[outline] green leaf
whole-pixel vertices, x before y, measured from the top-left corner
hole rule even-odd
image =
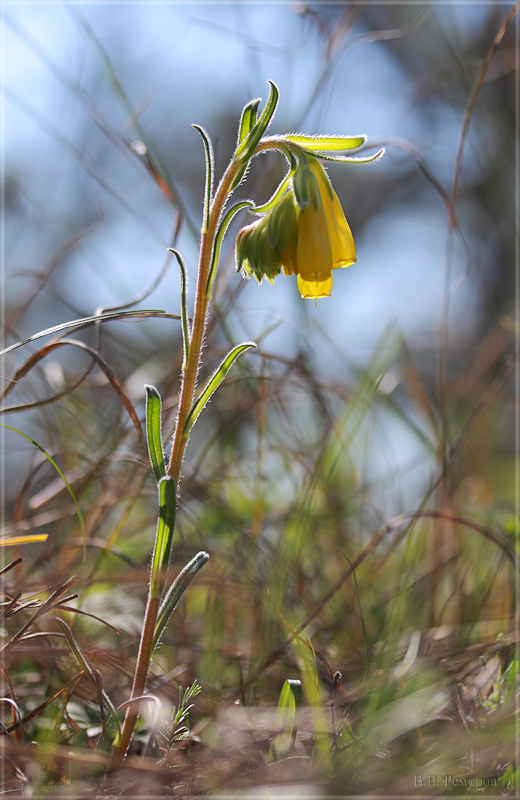
[[[96,315],[71,321],[57,325],[39,332],[0,351],[0,357],[28,343],[56,332],[75,327],[84,327],[101,322],[117,319],[139,317],[148,317],[152,315],[163,314],[167,313],[163,310],[157,310],[152,310],[130,311],[125,311]]]
[[[199,132],[203,140],[205,151],[206,173],[206,177],[204,199],[203,220],[202,233],[207,232],[208,228],[211,200],[213,192],[214,159],[212,146],[210,138],[206,131],[199,125],[193,123],[192,127]]]
[[[159,512],[154,551],[152,561],[150,588],[150,596],[155,599],[160,598],[164,584],[169,561],[172,539],[175,525],[176,503],[177,497],[175,481],[169,474],[160,479],[158,486],[159,496]]]
[[[288,172],[271,197],[265,204],[258,206],[254,206],[252,209],[253,212],[259,214],[264,214],[273,208],[279,201],[286,191],[289,185],[291,179],[295,173],[297,168],[297,160],[293,158],[290,168]]]
[[[241,201],[228,210],[220,224],[215,240],[210,270],[208,276],[206,287],[206,298],[209,298],[211,295],[218,265],[222,243],[225,233],[236,213],[245,207],[253,208],[254,204],[250,201]]]
[[[260,98],[249,101],[243,109],[239,125],[238,142],[238,146],[242,142],[255,126],[257,119],[257,112],[261,99]]]
[[[181,316],[183,340],[183,360],[182,369],[186,369],[189,352],[190,338],[190,333],[187,308],[187,272],[184,260],[180,252],[173,248],[168,248],[169,251],[176,256],[180,270],[181,292]]]
[[[302,685],[300,680],[286,680],[281,691],[277,709],[275,725],[277,729],[282,729],[282,732],[277,734],[273,740],[269,755],[269,761],[271,762],[288,754],[293,748],[297,733],[296,712],[296,708],[301,706],[302,702]]]
[[[315,154],[318,159],[323,160],[341,163],[347,163],[360,164],[371,163],[379,160],[385,154],[385,148],[382,148],[372,156],[362,157],[358,157],[328,156],[318,153]]]
[[[237,346],[230,351],[214,374],[210,379],[201,395],[192,408],[186,421],[183,433],[183,438],[187,439],[193,425],[204,407],[224,379],[234,363],[240,355],[249,349],[258,346],[253,342],[248,342]]]
[[[161,604],[159,611],[154,634],[153,649],[155,649],[166,626],[171,616],[182,596],[197,573],[207,562],[211,556],[206,552],[200,551],[183,569],[177,577],[168,591]]]
[[[270,94],[265,107],[257,123],[246,138],[241,143],[237,149],[234,158],[246,161],[250,159],[258,143],[268,127],[275,113],[279,97],[279,90],[275,83],[269,79],[270,89]]]
[[[357,148],[364,144],[367,138],[367,135],[349,136],[311,136],[296,134],[288,134],[283,138],[298,145],[311,152],[316,152],[327,151],[338,152]]]
[[[166,475],[161,429],[162,417],[162,406],[160,394],[154,386],[149,385],[145,385],[146,397],[146,427],[148,450],[151,463],[157,483]]]
[[[0,426],[13,431],[17,433],[32,443],[51,463],[63,481],[71,497],[75,507],[82,532],[83,540],[83,559],[86,560],[86,531],[84,521],[81,510],[74,494],[70,486],[63,473],[51,456],[46,452],[44,448],[28,435],[13,427],[0,422]]]
[[[257,121],[257,112],[259,104],[262,101],[258,98],[251,101],[244,107],[240,121],[237,145],[237,149],[250,133],[253,129]],[[246,160],[242,167],[237,174],[231,184],[230,191],[233,191],[241,182],[246,174],[249,164]]]

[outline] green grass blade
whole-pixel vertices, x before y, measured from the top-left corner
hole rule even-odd
[[[203,222],[202,233],[207,233],[208,227],[211,201],[213,190],[214,162],[213,151],[210,138],[206,131],[199,125],[193,123],[192,127],[199,132],[203,140],[205,152],[206,176],[204,199]]]
[[[63,473],[51,456],[46,452],[44,448],[28,435],[17,429],[4,423],[0,423],[0,426],[13,431],[17,433],[32,443],[35,447],[41,451],[44,456],[48,459],[63,481],[71,497],[75,507],[82,532],[83,540],[83,559],[86,560],[86,531],[83,516],[81,510],[74,494],[70,486]]]
[[[139,311],[124,311],[92,316],[78,319],[57,325],[39,332],[6,348],[0,352],[0,357],[24,345],[43,337],[74,327],[81,327],[116,319],[147,316],[167,313],[163,310],[143,310]]]
[[[183,569],[172,584],[160,606],[158,617],[154,634],[153,649],[155,649],[166,626],[172,614],[185,591],[199,570],[206,564],[210,557],[207,552],[200,551]]]
[[[148,450],[151,463],[157,482],[159,482],[166,474],[162,441],[161,423],[162,421],[162,406],[160,394],[154,386],[149,385],[145,385],[146,397],[146,427]]]
[[[368,669],[368,640],[367,636],[364,616],[362,608],[359,586],[356,574],[352,562],[343,550],[340,549],[341,554],[345,557],[352,569],[352,573],[354,580],[359,610],[364,641],[365,657],[365,662],[363,675],[359,684],[363,683],[366,677]]]
[[[257,345],[253,342],[248,342],[240,345],[231,350],[208,382],[203,392],[192,408],[184,426],[183,437],[188,438],[191,429],[200,413],[224,379],[234,363],[239,356],[250,348],[256,348]]]
[[[276,716],[276,729],[282,729],[283,730],[274,737],[269,754],[269,762],[273,762],[279,758],[285,756],[293,749],[297,733],[296,708],[301,706],[302,702],[302,684],[300,680],[286,680],[283,686],[280,694]]]
[[[159,513],[154,551],[152,561],[150,589],[152,598],[160,598],[164,584],[168,566],[175,523],[176,503],[177,498],[175,481],[169,474],[160,479],[158,486],[159,494]]]
[[[254,204],[250,201],[241,201],[229,209],[220,224],[215,241],[210,269],[206,286],[206,296],[208,299],[211,295],[218,265],[223,238],[234,216],[241,210],[246,207],[253,208]]]

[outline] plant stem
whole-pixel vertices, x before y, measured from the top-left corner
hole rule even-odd
[[[221,215],[230,192],[232,183],[241,165],[233,160],[229,165],[218,187],[211,205],[207,230],[202,230],[195,305],[188,357],[182,380],[176,424],[168,472],[178,486],[187,439],[184,435],[184,427],[194,401],[198,371],[200,366],[202,347],[206,330],[208,306],[211,298],[207,293],[207,283],[210,270],[214,244]],[[131,700],[144,694],[152,655],[154,635],[161,598],[152,597],[150,587],[131,695]],[[120,768],[129,746],[139,714],[139,708],[137,703],[127,707],[120,740],[112,755],[111,770]]]
[[[219,220],[230,191],[231,184],[240,167],[239,163],[232,160],[220,183],[211,206],[207,232],[202,231],[195,305],[188,357],[181,387],[177,417],[168,472],[178,485],[185,448],[188,440],[183,435],[184,427],[194,401],[197,377],[200,365],[202,347],[206,329],[208,307],[210,299],[206,291],[212,256]]]
[[[142,696],[145,686],[151,658],[155,628],[161,598],[153,598],[149,592],[142,631],[136,668],[131,695],[131,699]],[[113,752],[110,766],[111,770],[119,768],[123,761],[129,746],[139,714],[139,708],[137,702],[127,707],[120,740]]]

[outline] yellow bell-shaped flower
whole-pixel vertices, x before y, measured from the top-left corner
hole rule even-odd
[[[297,274],[298,287],[303,298],[317,299],[330,296],[333,283],[332,270],[349,266],[356,261],[355,244],[340,203],[320,162],[308,154],[294,179],[291,187],[268,213],[239,232],[236,244],[237,267],[246,278],[255,275],[259,283],[265,276],[271,283],[283,268],[285,275]]]
[[[297,233],[297,243],[287,255],[287,261],[282,264],[285,275],[297,274],[298,278],[298,287],[303,298],[317,299],[330,296],[333,283],[332,270],[349,266],[356,261],[355,245],[352,234],[339,201],[320,162],[313,158],[309,158],[309,165],[317,185],[317,193],[311,192],[311,200],[305,209],[298,208]]]

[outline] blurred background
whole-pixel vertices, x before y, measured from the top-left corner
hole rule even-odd
[[[373,668],[372,679],[407,650],[410,632],[421,631],[434,667],[421,671],[420,689],[471,671],[481,648],[511,634],[514,599],[515,472],[513,359],[515,342],[514,220],[515,42],[511,25],[494,54],[475,103],[461,161],[455,207],[452,202],[464,115],[484,59],[510,6],[493,4],[236,3],[209,4],[9,5],[5,11],[5,346],[63,322],[121,306],[179,313],[179,275],[165,248],[175,245],[187,260],[193,299],[204,186],[204,148],[191,123],[203,125],[213,140],[219,178],[233,151],[241,108],[253,97],[268,98],[268,77],[278,84],[281,99],[270,133],[368,134],[366,155],[385,145],[386,155],[374,165],[331,165],[328,171],[357,243],[357,264],[335,272],[332,296],[315,305],[300,298],[294,278],[278,277],[273,286],[243,280],[235,271],[232,233],[225,241],[205,355],[208,375],[231,346],[253,338],[260,346],[237,365],[194,429],[184,470],[173,568],[178,569],[202,546],[212,557],[171,623],[159,661],[163,678],[174,660],[177,680],[201,679],[206,716],[244,685],[243,703],[275,703],[282,682],[303,658],[289,648],[268,674],[248,685],[259,664],[314,607],[347,567],[387,524],[391,532],[359,567],[359,593],[351,579],[316,616],[306,634],[332,670],[341,669],[346,690]],[[180,324],[174,319],[114,322],[69,335],[92,349],[41,339],[2,358],[3,421],[33,437],[61,466],[84,512],[89,545],[87,562],[82,564],[81,529],[64,485],[40,450],[11,430],[4,430],[5,533],[49,533],[48,542],[20,549],[30,566],[16,576],[21,590],[35,592],[73,573],[80,577],[79,603],[123,630],[124,644],[96,625],[84,624],[84,634],[123,703],[126,689],[123,665],[134,659],[156,511],[155,486],[137,430],[144,414],[144,383],[156,384],[164,398],[164,435],[172,434],[181,359]],[[265,202],[286,167],[280,155],[258,157],[238,195]],[[400,792],[404,758],[391,775]],[[408,515],[406,524],[391,526],[399,514]],[[234,232],[252,219],[240,214]]]

